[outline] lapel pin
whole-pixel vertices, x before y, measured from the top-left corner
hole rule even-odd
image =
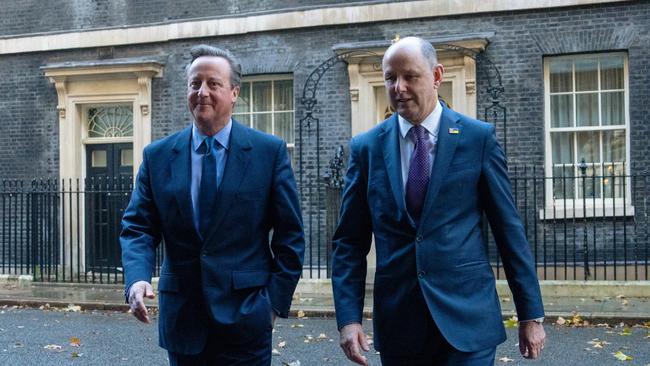
[[[448,131],[449,134],[459,134],[460,132],[458,128],[449,128]]]

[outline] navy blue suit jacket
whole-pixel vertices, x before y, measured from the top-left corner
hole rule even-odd
[[[285,143],[279,139],[244,126],[233,120],[228,156],[212,217],[211,232],[203,239],[193,226],[190,190],[190,170],[191,126],[146,147],[133,194],[122,221],[121,243],[126,288],[138,280],[151,281],[155,249],[162,237],[165,242],[165,254],[158,286],[160,315],[159,322],[160,346],[170,351],[183,354],[195,354],[203,350],[209,328],[215,329],[232,342],[246,342],[271,327],[272,309],[287,317],[294,290],[302,271],[304,240],[298,194]]]
[[[513,201],[505,156],[495,137],[494,127],[444,108],[441,117],[437,149],[420,223],[417,227],[406,211],[401,173],[398,120],[396,114],[369,131],[352,139],[339,225],[333,239],[332,283],[339,327],[355,322],[361,323],[365,285],[366,259],[373,233],[377,263],[374,287],[374,325],[375,347],[388,355],[411,355],[421,352],[425,341],[426,317],[428,312],[445,339],[458,350],[472,352],[495,346],[506,339],[492,270],[489,263],[487,247],[481,235],[481,218],[483,211],[490,222],[520,319],[531,319],[543,316],[543,307],[534,264],[521,221]]]

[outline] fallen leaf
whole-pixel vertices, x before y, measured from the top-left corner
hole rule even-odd
[[[276,355],[281,355],[281,354],[277,349],[273,348],[272,351],[272,355],[278,356]]]
[[[73,304],[69,304],[67,308],[63,309],[64,312],[79,312],[81,311],[81,307]]]
[[[597,338],[596,338],[591,341],[587,342],[588,344],[592,345],[593,348],[600,348],[600,349],[604,348],[605,345],[612,344],[604,340],[602,341]]]
[[[80,340],[79,338],[75,337],[71,337],[70,340],[70,346],[77,347],[79,347],[81,345]]]
[[[303,310],[298,310],[297,315],[298,318],[304,318],[305,316],[305,314]]]
[[[618,333],[619,335],[626,336],[630,336],[632,333],[631,329],[628,327],[624,327],[622,331]]]
[[[627,306],[629,305],[629,301],[626,299],[624,300],[623,300],[622,304],[623,306]]]
[[[280,348],[284,348],[286,345],[286,341],[282,341],[278,343],[278,347]]]
[[[83,355],[82,353],[72,352],[71,357],[74,358],[78,358],[82,356]]]
[[[325,333],[320,333],[318,337],[320,339],[326,339],[327,337]]]
[[[620,351],[616,351],[618,352],[612,354],[614,357],[620,361],[631,361],[634,359],[630,356],[626,355]]]
[[[567,321],[562,317],[561,316],[557,318],[556,324],[561,325],[567,324],[566,323]]]
[[[505,328],[514,328],[518,327],[518,320],[516,316],[511,317],[511,318],[504,321],[503,321]]]
[[[60,352],[62,351],[62,347],[59,345],[54,344],[51,344],[44,346],[44,349]]]
[[[506,356],[502,357],[497,360],[504,363],[514,362],[514,359],[509,358]]]
[[[290,363],[284,362],[281,364],[284,366],[301,366],[301,364],[299,360],[291,362],[288,362]]]
[[[303,324],[299,324],[295,323],[291,325],[291,328],[303,328],[304,326]]]
[[[624,299],[625,297],[625,295],[619,294],[621,295],[617,295],[616,298],[619,299]]]

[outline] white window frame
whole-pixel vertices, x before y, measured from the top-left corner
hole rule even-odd
[[[289,81],[294,82],[294,78],[292,74],[262,74],[264,75],[259,75],[243,77],[241,81],[242,85],[249,82],[252,86],[248,89],[251,94],[249,96],[250,103],[248,112],[242,113],[233,113],[233,118],[237,119],[238,115],[247,115],[251,116],[257,114],[266,114],[271,113],[272,129],[271,134],[278,137],[283,138],[275,134],[275,81]],[[271,106],[271,111],[259,112],[253,112],[253,100],[252,95],[253,91],[252,84],[254,82],[262,82],[268,81],[272,81]],[[294,142],[287,142],[287,146],[291,151],[295,146],[295,141],[296,137],[295,130],[296,123],[295,104],[295,86],[293,89],[293,109],[289,110],[284,110],[281,112],[293,113]],[[249,118],[248,127],[254,128],[251,123]]]
[[[546,200],[544,209],[539,212],[540,219],[553,219],[616,216],[634,216],[634,210],[631,201],[630,156],[630,131],[628,52],[607,52],[605,53],[592,53],[576,55],[552,56],[544,57],[544,86],[545,136],[545,168],[546,172],[545,187]],[[551,132],[575,132],[617,130],[621,130],[621,125],[611,126],[551,127],[550,61],[566,59],[575,60],[591,58],[595,56],[615,56],[617,55],[623,56],[624,102],[624,112],[625,122],[624,126],[626,146],[626,159],[624,163],[625,187],[624,197],[610,198],[577,198],[578,190],[576,186],[575,190],[576,196],[572,199],[553,198],[553,172],[552,153]],[[575,92],[575,68],[574,70],[573,80],[574,88],[571,94],[575,96],[581,92]],[[574,97],[573,110],[575,124],[577,108]],[[598,111],[600,120],[602,111],[599,97],[599,107]],[[598,71],[598,84],[600,93],[600,81],[601,73]],[[578,158],[574,150],[574,157]],[[574,149],[578,148],[574,143]]]

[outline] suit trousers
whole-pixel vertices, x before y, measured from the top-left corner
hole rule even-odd
[[[400,356],[394,357],[390,355],[380,354],[381,362],[383,366],[402,366],[406,365],[413,366],[493,366],[496,353],[496,347],[486,349],[475,352],[463,352],[456,349],[446,341],[431,317],[427,312],[426,318],[427,330],[423,337],[427,338],[422,353],[404,357]],[[418,301],[424,301],[423,297],[418,299]]]
[[[205,348],[201,353],[194,355],[185,355],[172,352],[168,352],[170,366],[271,366],[272,353],[272,330],[270,327],[261,334],[250,341],[242,344],[233,344],[229,342],[227,334],[219,335],[214,332],[210,332]]]

